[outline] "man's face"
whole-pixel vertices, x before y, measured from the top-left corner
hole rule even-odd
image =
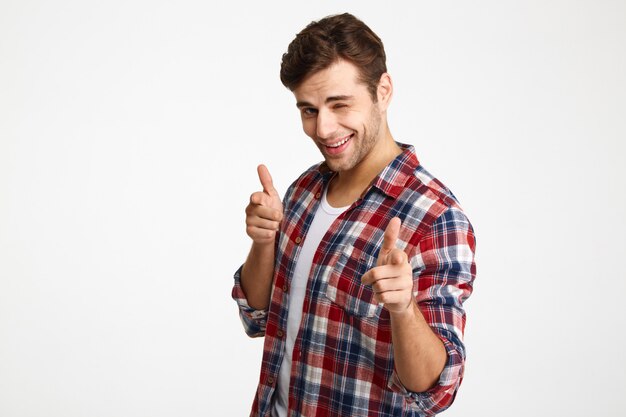
[[[383,131],[381,127],[382,113],[378,103],[374,103],[366,86],[358,80],[358,70],[353,64],[342,60],[325,69],[315,73],[306,79],[294,92],[300,112],[304,131],[317,145],[330,169],[336,172],[350,171],[366,159],[380,140]]]

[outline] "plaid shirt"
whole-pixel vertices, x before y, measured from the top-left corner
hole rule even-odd
[[[338,217],[323,238],[314,256],[303,307],[302,321],[293,352],[289,397],[289,416],[429,416],[446,409],[452,402],[462,379],[465,356],[463,340],[465,314],[462,304],[471,294],[475,270],[474,256],[475,240],[472,227],[452,193],[420,165],[412,146],[399,144],[403,150],[374,180],[366,192]],[[290,282],[301,247],[320,201],[321,195],[333,174],[323,163],[307,170],[289,187],[284,200],[284,217],[276,242],[276,259],[272,293],[268,310],[255,310],[250,307],[240,286],[240,268],[235,274],[235,283],[232,294],[237,303],[246,332],[252,337],[265,336],[261,373],[251,415],[269,417],[284,350]],[[375,265],[386,225],[395,216],[401,217],[402,223],[398,244],[408,255],[414,277],[414,296],[426,320],[441,339],[447,352],[447,362],[436,387],[424,392],[410,392],[401,383],[394,369],[390,317],[388,311],[374,301],[371,287],[360,283],[361,276]]]

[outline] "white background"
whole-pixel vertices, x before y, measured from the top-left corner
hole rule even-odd
[[[263,339],[247,339],[230,296],[232,274],[248,252],[243,210],[250,194],[259,188],[255,167],[262,162],[269,166],[281,194],[300,172],[321,157],[302,132],[293,97],[278,81],[280,57],[296,33],[313,19],[348,10],[367,22],[383,39],[396,89],[389,120],[395,139],[415,145],[421,162],[456,193],[476,229],[478,272],[474,294],[467,303],[467,370],[456,402],[445,416],[621,416],[626,408],[625,309],[626,170],[623,163],[626,134],[626,4],[622,1],[540,1],[352,2],[234,2],[220,7],[205,1],[111,1],[105,2],[0,0],[0,416],[36,416],[247,416],[258,378]]]

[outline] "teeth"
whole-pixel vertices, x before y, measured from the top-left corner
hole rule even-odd
[[[326,145],[327,146],[333,148],[339,147],[340,146],[347,142],[350,138],[350,136],[349,136],[338,142],[334,144]]]

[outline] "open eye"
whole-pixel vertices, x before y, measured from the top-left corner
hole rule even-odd
[[[311,117],[317,115],[317,109],[309,107],[302,107],[301,110],[302,115],[306,117]]]

